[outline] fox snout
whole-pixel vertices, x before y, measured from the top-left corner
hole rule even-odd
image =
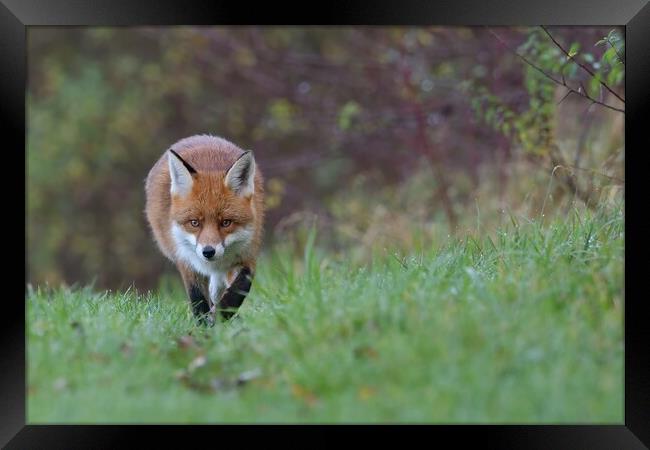
[[[203,256],[208,259],[210,259],[215,255],[216,251],[212,246],[205,246],[202,251]]]
[[[207,260],[210,261],[217,259],[223,256],[225,250],[224,243],[222,242],[215,245],[208,244],[204,245],[198,244],[196,249],[198,254]]]

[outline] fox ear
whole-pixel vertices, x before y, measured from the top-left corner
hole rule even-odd
[[[223,184],[237,194],[241,196],[247,197],[253,194],[254,190],[254,178],[256,166],[252,151],[247,151],[237,159],[227,172]]]
[[[195,169],[181,158],[175,151],[170,149],[170,153],[168,156],[169,171],[171,178],[171,185],[170,192],[175,195],[185,196],[191,191],[193,183],[193,175],[197,173]]]

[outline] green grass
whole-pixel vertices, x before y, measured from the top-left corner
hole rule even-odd
[[[386,422],[539,423],[623,423],[623,216],[621,211],[569,217],[545,225],[516,222],[491,237],[469,237],[405,257],[380,256],[366,267],[353,267],[319,250],[312,237],[298,262],[279,249],[261,260],[252,291],[234,321],[209,328],[196,327],[181,292],[140,296],[134,293],[98,293],[90,289],[34,289],[28,296],[28,423],[42,423]]]

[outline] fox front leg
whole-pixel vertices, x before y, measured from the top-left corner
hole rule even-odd
[[[199,319],[200,324],[214,325],[214,321],[210,313],[210,303],[208,291],[208,278],[195,272],[191,269],[182,264],[178,264],[178,269],[181,274],[190,305],[194,316]]]
[[[243,302],[250,290],[252,283],[253,274],[250,268],[245,265],[239,272],[236,277],[221,297],[217,308],[221,313],[222,317],[227,320],[231,318],[236,312]]]

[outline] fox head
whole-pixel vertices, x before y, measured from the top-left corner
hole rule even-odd
[[[172,234],[176,243],[178,256],[190,263],[198,270],[207,275],[224,266],[235,262],[249,247],[253,238],[255,217],[252,202],[255,189],[254,182],[256,166],[252,151],[245,151],[227,171],[201,172],[196,170],[170,148],[168,159],[170,179]]]

